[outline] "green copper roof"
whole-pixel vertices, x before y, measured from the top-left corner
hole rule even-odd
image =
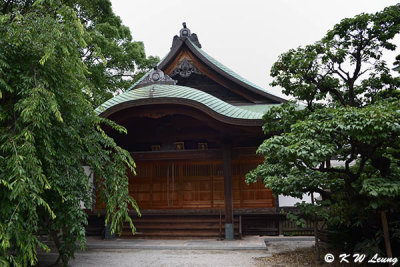
[[[249,81],[233,71],[215,59],[209,55],[203,50],[197,46],[189,39],[187,39],[196,50],[204,57],[218,68],[234,78],[256,89],[269,94],[274,95],[273,93]]]
[[[127,91],[124,93],[114,97],[104,103],[95,110],[99,114],[100,114],[110,108],[126,102],[138,100],[155,99],[159,98],[166,99],[181,99],[193,101],[207,107],[218,114],[234,119],[257,120],[262,119],[263,113],[261,112],[255,112],[250,110],[244,109],[239,106],[234,106],[223,101],[211,95],[196,89],[188,87],[175,85],[157,84],[146,86],[133,90]]]
[[[268,111],[273,107],[282,105],[280,104],[254,104],[250,105],[242,105],[238,106],[239,108],[251,111],[253,112],[265,114]]]
[[[217,71],[221,72],[235,80],[249,87],[254,91],[258,91],[263,93],[269,95],[269,98],[273,99],[279,102],[285,102],[286,100],[277,96],[265,89],[253,83],[242,77],[218,61],[209,55],[190,40],[190,38],[186,38],[178,47],[172,47],[170,52],[165,56],[161,60],[158,64],[158,66],[162,66],[168,58],[174,55],[184,43],[195,53],[197,53],[207,61],[213,66],[214,66]],[[134,89],[151,71],[151,70],[133,84],[128,90]]]
[[[128,91],[131,90],[137,86],[135,85],[138,85],[143,79],[144,81],[144,79],[151,71],[151,70],[146,73],[139,79],[130,87],[126,90]]]

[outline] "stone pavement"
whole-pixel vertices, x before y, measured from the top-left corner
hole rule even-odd
[[[260,236],[246,236],[240,240],[224,241],[226,240],[208,239],[180,240],[167,240],[145,239],[120,239],[106,240],[99,238],[89,237],[87,240],[87,250],[98,249],[149,249],[172,250],[252,250],[267,250],[273,252],[280,252],[283,250],[291,250],[307,246],[313,245],[314,239],[313,237],[282,237]]]
[[[87,250],[98,249],[149,249],[172,250],[265,250],[266,246],[263,237],[257,236],[247,236],[240,240],[225,241],[223,240],[209,239],[187,240],[163,240],[141,239],[121,239],[105,240],[98,238],[88,238],[87,246]]]
[[[280,252],[291,250],[301,247],[310,247],[314,244],[313,237],[270,237],[246,236],[241,240],[227,241],[212,239],[186,240],[153,240],[135,239],[131,240],[123,239],[105,240],[98,238],[88,237],[87,251],[76,251],[75,258],[70,261],[69,266],[76,267],[81,267],[91,266],[95,267],[124,266],[152,267],[157,266],[194,266],[205,267],[212,266],[221,267],[225,266],[230,267],[249,267],[257,265],[258,259]],[[53,265],[58,255],[53,252],[38,255],[39,261],[38,266],[48,267]]]

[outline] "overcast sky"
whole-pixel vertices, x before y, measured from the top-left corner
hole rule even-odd
[[[272,80],[269,73],[271,67],[281,53],[298,46],[310,44],[322,38],[324,34],[343,18],[350,17],[360,13],[371,13],[379,11],[385,7],[400,2],[396,0],[264,0],[250,0],[244,1],[230,0],[203,0],[199,1],[181,0],[155,0],[149,1],[111,0],[114,11],[130,29],[134,40],[144,42],[147,55],[163,57],[168,53],[172,43],[173,36],[177,34],[182,27],[182,22],[186,22],[189,29],[197,35],[204,51],[243,77],[276,94],[281,96],[280,88],[272,88],[269,84]],[[395,56],[400,53],[400,48],[395,52],[385,55],[391,67]]]

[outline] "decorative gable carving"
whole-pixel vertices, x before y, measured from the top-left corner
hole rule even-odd
[[[156,64],[153,64],[153,70],[138,84],[136,88],[142,87],[145,86],[152,84],[166,84],[175,85],[176,83],[176,81],[172,79],[171,78],[171,77],[165,74],[164,73],[164,72],[160,70]]]
[[[174,70],[170,74],[172,77],[178,74],[182,77],[185,78],[189,77],[192,73],[201,74],[201,73],[196,66],[193,65],[189,60],[185,59],[183,59]]]

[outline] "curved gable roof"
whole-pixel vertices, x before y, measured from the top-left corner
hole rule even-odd
[[[179,104],[194,107],[207,113],[218,120],[240,125],[262,125],[263,123],[262,119],[263,113],[259,112],[255,112],[250,110],[229,104],[205,92],[189,87],[174,85],[158,84],[154,84],[133,90],[124,93],[114,97],[104,103],[95,110],[99,115],[108,116],[127,107],[134,106],[156,104]]]
[[[183,46],[185,46],[198,58],[207,66],[222,76],[246,89],[261,96],[271,100],[277,103],[287,102],[287,100],[277,96],[255,84],[242,77],[215,59],[209,55],[203,50],[190,40],[190,38],[180,38],[176,37],[171,48],[170,52],[159,62],[158,66],[161,70],[165,70],[169,63],[176,57]],[[149,73],[147,73],[140,79],[135,83],[128,90],[135,89],[139,84]]]
[[[210,67],[223,76],[231,80],[236,83],[237,83],[253,92],[261,94],[272,100],[282,103],[288,101],[284,99],[274,95],[266,90],[242,77],[209,55],[205,51],[198,47],[191,41],[187,38],[185,41],[191,51]]]

